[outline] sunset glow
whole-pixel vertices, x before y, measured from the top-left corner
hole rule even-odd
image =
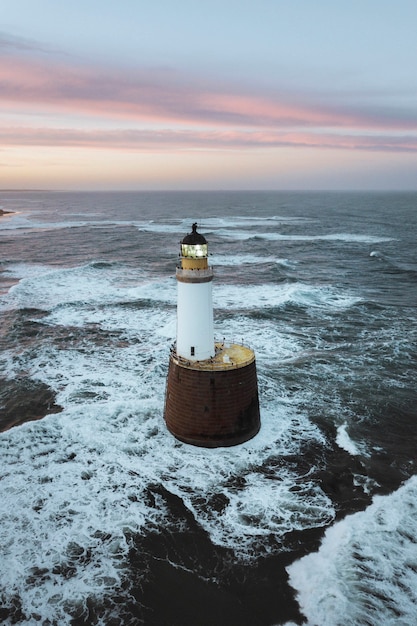
[[[238,18],[234,14],[237,4],[232,1],[222,13],[222,25],[211,57],[203,44],[213,39],[214,15],[220,3],[200,4],[191,18],[183,1],[171,25],[180,35],[172,42],[157,19],[170,9],[165,1],[145,10],[136,2],[125,0],[117,5],[75,2],[65,9],[69,27],[61,38],[63,9],[47,0],[37,3],[39,13],[30,19],[29,1],[5,2],[0,30],[0,187],[141,189],[150,188],[417,188],[417,78],[415,73],[416,43],[410,23],[416,23],[417,5],[402,0],[396,9],[390,2],[369,1],[356,9],[361,21],[351,50],[353,17],[337,20],[346,10],[324,1],[317,6],[314,28],[296,21],[303,9],[310,14],[307,1],[298,3],[298,12],[287,3],[262,1],[242,8]],[[72,30],[71,23],[86,12],[86,23],[98,18],[94,36]],[[334,57],[323,55],[331,33],[325,29],[331,21],[338,34]],[[284,20],[294,31],[294,40],[273,31],[272,17],[278,25]],[[309,54],[301,61],[297,50],[302,34],[309,37]],[[114,28],[110,52],[106,40],[112,23]],[[363,34],[363,21],[369,26],[368,42]],[[134,23],[138,37],[129,40]],[[402,29],[390,29],[394,18]],[[376,6],[379,14],[378,24],[373,22]],[[383,73],[379,64],[390,58]],[[250,46],[242,45],[245,32]],[[153,40],[143,35],[151,29]],[[194,30],[198,30],[201,38],[197,43]]]

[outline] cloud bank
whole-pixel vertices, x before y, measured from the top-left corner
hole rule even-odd
[[[0,90],[3,121],[0,125],[0,141],[3,146],[56,146],[143,150],[237,149],[274,148],[283,146],[361,150],[415,152],[417,148],[417,108],[412,97],[394,106],[392,96],[361,94],[344,99],[343,94],[324,94],[289,90],[272,81],[268,86],[220,80],[175,70],[171,68],[127,67],[119,68],[77,61],[49,50],[38,43],[2,34],[0,38]],[[42,120],[43,125],[33,123],[34,116]]]
[[[353,136],[338,134],[264,131],[210,131],[161,129],[157,130],[118,129],[110,130],[82,130],[67,128],[50,129],[46,128],[31,128],[13,127],[4,129],[0,128],[0,143],[4,146],[55,146],[99,149],[105,147],[110,149],[150,151],[159,150],[193,150],[205,148],[210,150],[219,149],[237,150],[255,148],[293,147],[356,150],[410,152],[417,152],[417,136],[357,135]]]

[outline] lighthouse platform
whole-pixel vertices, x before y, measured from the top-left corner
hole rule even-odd
[[[167,381],[165,403],[165,421],[170,432],[178,439],[189,444],[206,447],[230,446],[240,444],[254,437],[260,428],[260,419],[255,354],[249,347],[238,344],[215,343],[215,353],[213,357],[198,361],[187,360],[176,354],[175,346],[171,351]]]
[[[241,344],[232,344],[224,342],[222,343],[215,343],[215,355],[211,358],[199,361],[190,361],[176,354],[174,346],[171,352],[171,358],[177,361],[179,365],[193,369],[210,370],[220,370],[235,369],[241,367],[245,367],[255,360],[254,352],[248,347]]]

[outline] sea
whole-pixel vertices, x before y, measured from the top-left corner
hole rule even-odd
[[[86,192],[0,191],[0,466],[0,620],[3,624],[46,625],[264,626],[305,624],[313,626],[411,626],[417,623],[417,192]],[[213,291],[215,337],[249,345],[256,353],[262,430],[251,441],[235,447],[207,449],[180,443],[167,431],[163,417],[165,387],[170,349],[176,337],[176,269],[180,242],[195,221],[208,242],[214,274]]]

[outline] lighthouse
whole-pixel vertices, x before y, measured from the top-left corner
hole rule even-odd
[[[232,446],[247,441],[256,435],[260,427],[260,418],[255,354],[248,346],[224,342],[216,342],[214,336],[212,292],[213,270],[208,263],[208,245],[204,236],[197,232],[197,224],[193,223],[191,232],[182,239],[180,246],[180,263],[176,270],[177,288],[177,336],[171,350],[166,387],[164,418],[168,429],[179,441],[198,446],[209,447]]]

